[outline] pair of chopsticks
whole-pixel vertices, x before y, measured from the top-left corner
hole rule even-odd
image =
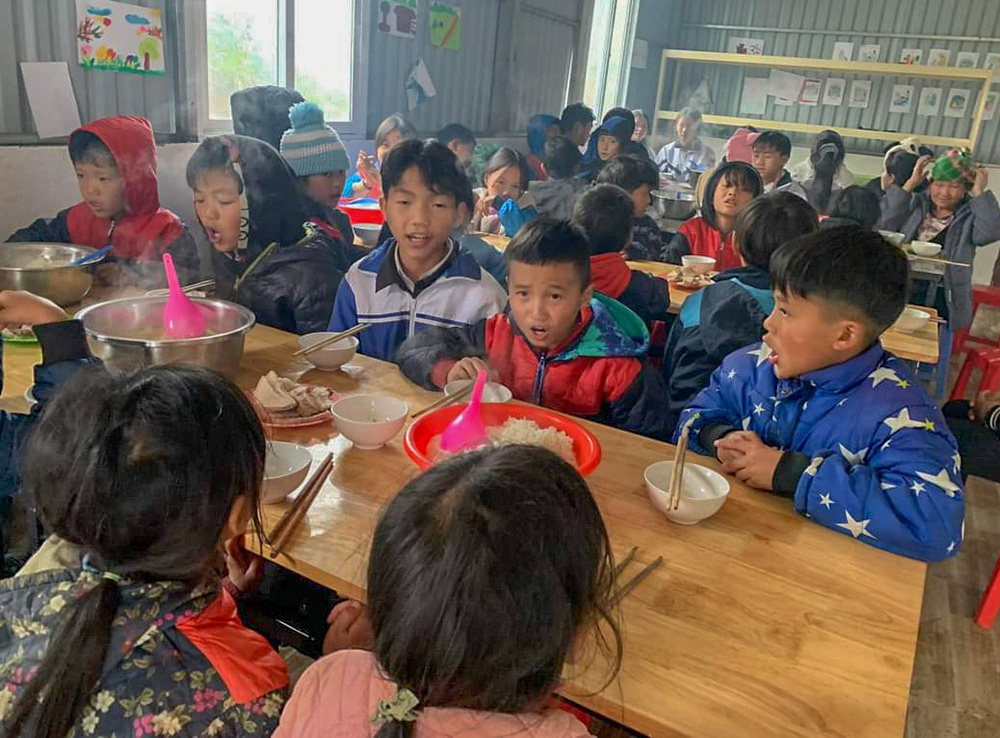
[[[290,539],[295,529],[308,511],[333,469],[332,453],[328,453],[307,482],[306,485],[272,531],[271,535],[272,541],[270,559],[276,558]]]
[[[456,392],[450,395],[446,395],[414,413],[411,417],[414,420],[430,412],[450,405],[460,401],[470,394],[474,386],[474,382],[470,382],[467,386]]]
[[[612,600],[612,605],[616,604],[632,591],[643,580],[654,570],[662,564],[663,557],[659,556],[649,564],[630,580],[622,587],[618,589]],[[626,556],[615,568],[615,576],[616,584],[618,578],[622,572],[633,559],[638,551],[638,546],[633,546]]]
[[[349,329],[331,336],[306,347],[293,352],[292,357],[296,357],[308,354],[344,339],[353,336],[370,327],[371,324],[366,323],[355,326]]]
[[[686,425],[682,431],[676,451],[671,476],[670,485],[668,491],[668,502],[670,510],[678,510],[683,483],[684,464],[688,446],[689,432],[689,425]]]
[[[194,291],[213,288],[215,284],[215,279],[208,279],[182,287],[182,291],[186,294]],[[152,297],[167,296],[169,293],[169,289],[164,288],[162,289],[151,290],[147,295]]]
[[[908,255],[912,261],[919,261],[936,264],[969,268],[970,264],[951,261],[930,257],[921,256],[917,254],[912,253]]]

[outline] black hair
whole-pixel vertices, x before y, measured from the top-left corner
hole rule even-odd
[[[766,148],[773,149],[783,156],[790,156],[792,145],[790,138],[786,135],[778,131],[770,130],[759,133],[752,146],[754,150]]]
[[[606,122],[613,117],[619,117],[625,119],[629,128],[628,139],[630,141],[631,137],[634,132],[636,123],[634,114],[630,109],[623,107],[614,107],[607,111],[602,119],[602,124]]]
[[[834,218],[850,220],[866,230],[874,229],[881,216],[880,198],[870,190],[859,186],[853,185],[836,193],[832,198],[829,210],[830,219]]]
[[[740,213],[735,222],[735,241],[746,264],[767,271],[771,256],[781,245],[799,236],[815,232],[820,228],[817,214],[810,204],[798,196],[788,192],[776,192],[767,196],[755,198]]]
[[[521,713],[531,709],[554,688],[579,636],[591,629],[599,647],[609,655],[608,684],[621,663],[621,637],[613,611],[614,563],[609,539],[601,514],[584,480],[571,465],[541,447],[516,445],[490,448],[456,456],[434,466],[404,487],[389,505],[375,530],[369,562],[367,591],[377,660],[385,676],[417,697],[421,708],[454,707],[496,713]],[[378,729],[377,738],[395,738],[413,735],[414,723],[391,720]]]
[[[511,166],[515,166],[519,168],[520,176],[520,187],[522,192],[527,191],[529,179],[529,168],[522,154],[514,149],[507,147],[500,147],[489,160],[484,170],[483,177],[483,183],[486,187],[486,180],[488,176],[496,172]]]
[[[770,269],[773,287],[777,292],[806,299],[818,297],[851,312],[853,317],[865,323],[869,332],[868,339],[873,340],[897,319],[906,305],[909,289],[909,263],[902,250],[894,246],[876,232],[852,226],[824,230],[797,238],[782,246],[771,256]]]
[[[582,193],[575,203],[573,211],[573,221],[586,235],[590,243],[592,255],[622,251],[628,243],[633,227],[634,204],[629,193],[617,185],[607,184],[598,184]]]
[[[96,166],[110,166],[117,169],[116,159],[101,138],[92,132],[78,129],[70,135],[68,147],[70,159],[74,165],[85,164],[92,164]]]
[[[375,132],[374,137],[374,146],[376,150],[384,144],[387,137],[394,131],[399,131],[403,140],[408,140],[416,138],[416,129],[400,114],[394,114],[387,117],[380,123]]]
[[[544,148],[544,163],[547,173],[554,179],[569,179],[575,175],[582,159],[582,155],[575,143],[565,136],[560,135],[546,141]]]
[[[442,143],[435,141],[426,142],[419,139],[408,139],[394,146],[387,155],[381,169],[383,196],[388,197],[390,191],[399,185],[405,172],[412,167],[417,167],[426,185],[437,194],[448,194],[453,195],[456,205],[469,202],[472,198],[471,187],[465,174],[461,169],[455,154]]]
[[[714,196],[719,184],[724,182],[727,186],[739,188],[751,193],[754,199],[758,197],[763,193],[763,180],[755,168],[744,162],[733,161],[722,164],[712,172],[706,185],[704,199],[701,209],[702,216],[711,227],[718,229],[714,204]]]
[[[596,180],[597,184],[609,184],[616,185],[630,193],[645,185],[649,187],[651,191],[659,188],[659,175],[655,164],[648,160],[629,155],[622,155],[610,160],[601,171]]]
[[[692,123],[697,125],[701,123],[702,119],[702,115],[701,111],[693,107],[688,106],[679,111],[675,120],[675,124],[682,118],[687,118]],[[748,125],[746,128],[750,128]]]
[[[208,171],[217,171],[224,172],[233,178],[237,185],[238,193],[242,193],[244,184],[242,178],[237,174],[232,162],[231,149],[226,144],[221,136],[207,137],[198,146],[186,165],[186,181],[190,189],[195,189],[199,175]]]
[[[235,91],[230,95],[230,107],[234,133],[264,141],[276,149],[280,149],[280,140],[284,132],[290,129],[289,108],[304,101],[303,96],[295,89],[270,85],[259,85]]]
[[[531,265],[541,265],[569,263],[576,267],[580,279],[581,289],[585,289],[591,283],[590,260],[590,246],[586,234],[575,223],[565,220],[541,216],[525,224],[512,239],[504,252],[504,259],[508,266],[515,262]]]
[[[566,106],[563,110],[560,119],[560,123],[563,133],[568,133],[576,124],[581,123],[591,125],[596,118],[593,110],[582,102],[578,102]]]
[[[141,369],[127,374],[112,373],[101,368],[80,372],[50,403],[34,428],[25,450],[22,479],[46,529],[82,548],[96,565],[129,581],[179,581],[189,586],[210,585],[222,563],[218,548],[237,498],[248,497],[252,517],[260,532],[259,499],[263,479],[266,437],[248,397],[230,381],[205,369],[181,365]],[[34,678],[18,698],[5,734],[63,738],[76,723],[100,676],[120,598],[120,583],[104,576],[67,605]]]
[[[454,141],[464,145],[476,145],[477,141],[475,136],[471,130],[465,126],[459,123],[453,123],[447,125],[440,130],[436,137],[438,141],[446,145]]]
[[[833,181],[837,171],[844,160],[846,152],[844,142],[840,134],[833,130],[828,129],[821,132],[815,137],[811,148],[810,159],[813,169],[813,179],[807,188],[808,201],[822,214],[826,213],[830,202],[833,186]]]
[[[917,154],[902,150],[897,151],[888,156],[885,166],[886,170],[892,177],[893,183],[901,187],[908,181],[912,174],[919,156],[933,155],[933,150],[925,146],[919,146]],[[926,188],[926,180],[919,186],[918,191]]]

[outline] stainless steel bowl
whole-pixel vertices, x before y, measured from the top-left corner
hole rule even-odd
[[[24,290],[46,297],[62,307],[79,302],[90,291],[94,270],[103,257],[85,266],[68,266],[71,262],[94,252],[94,248],[60,243],[21,242],[3,244],[0,248],[0,290]]]
[[[175,340],[143,337],[148,333],[161,331],[163,309],[167,299],[162,297],[122,299],[96,304],[80,311],[76,316],[83,322],[92,352],[111,367],[122,369],[179,362],[197,364],[224,374],[234,375],[239,368],[244,349],[245,336],[255,323],[255,315],[243,306],[217,299],[192,298],[202,309],[208,335],[196,338]]]

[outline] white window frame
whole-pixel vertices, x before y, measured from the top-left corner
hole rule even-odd
[[[601,33],[600,48],[593,50],[600,55],[595,95],[595,100],[585,99],[586,103],[598,111],[625,104],[630,76],[632,52],[636,33],[639,6],[642,0],[611,0],[611,17],[604,28],[591,27],[590,34]],[[622,54],[623,60],[617,79],[609,80],[610,59],[613,45],[613,36],[621,14],[626,14],[622,30],[624,34]],[[584,80],[581,92],[585,89],[589,59],[585,59],[582,72]],[[596,11],[596,4],[592,2],[590,6],[591,18]],[[588,56],[592,51],[589,38],[585,52]],[[607,100],[610,86],[611,99]]]
[[[197,101],[197,132],[199,137],[233,132],[231,119],[214,119],[209,116],[207,47],[207,2],[201,0],[185,6],[193,11],[185,13],[186,38],[197,40],[187,48],[188,58],[194,73],[188,81],[189,100]],[[354,39],[354,53],[352,83],[352,121],[326,120],[346,140],[363,140],[366,136],[368,76],[368,53],[370,26],[370,8],[367,0],[353,0],[354,28],[350,30]],[[274,0],[278,5],[279,28],[275,30],[278,45],[278,73],[285,86],[294,88],[294,18],[295,0]]]

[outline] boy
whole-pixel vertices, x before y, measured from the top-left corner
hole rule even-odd
[[[451,238],[452,231],[463,224],[472,196],[467,178],[459,168],[455,155],[442,144],[412,139],[393,146],[385,158],[381,172],[383,194],[379,202],[393,237],[350,268],[338,290],[328,330],[341,331],[363,322],[373,326],[358,335],[361,354],[392,361],[399,345],[408,337],[434,326],[469,326],[504,309],[507,298],[496,280]]]
[[[792,176],[785,168],[791,154],[791,142],[788,136],[777,131],[765,131],[758,134],[752,144],[753,154],[753,166],[760,174],[764,184],[764,192],[768,193],[775,189],[783,187],[792,183]]]
[[[543,170],[549,179],[542,181],[537,180],[529,182],[529,191],[534,205],[539,214],[556,219],[570,220],[573,208],[579,195],[586,187],[586,183],[575,176],[578,170],[582,157],[576,145],[566,136],[558,136],[545,143]]]
[[[639,434],[663,437],[664,392],[661,378],[643,360],[649,343],[646,328],[634,314],[612,299],[594,293],[590,281],[589,249],[585,235],[569,222],[540,217],[527,224],[504,251],[509,271],[510,310],[463,329],[434,329],[415,336],[401,346],[397,360],[405,376],[426,388],[441,388],[450,380],[474,378],[481,368],[491,368],[497,381],[508,387],[517,399],[606,423]]]
[[[630,194],[634,205],[632,231],[632,239],[625,250],[626,258],[634,260],[665,261],[664,244],[661,230],[655,220],[647,214],[652,192],[659,186],[659,177],[655,165],[649,160],[631,156],[621,156],[614,159],[602,170],[597,179],[597,183],[617,185]]]
[[[437,135],[437,140],[444,145],[456,156],[460,168],[466,172],[470,171],[473,161],[473,155],[477,140],[470,129],[460,123],[452,123],[441,129]]]
[[[133,116],[114,116],[95,121],[71,133],[68,146],[83,201],[49,219],[41,218],[10,236],[8,242],[35,241],[69,243],[100,248],[110,245],[114,247],[102,266],[115,262],[129,272],[129,281],[145,285],[166,283],[160,259],[163,252],[171,254],[182,284],[196,281],[200,274],[200,261],[194,240],[177,215],[160,207],[156,175],[156,148],[150,122],[144,118]],[[116,270],[104,268],[102,272],[106,275]]]
[[[581,102],[567,105],[562,112],[560,120],[560,125],[563,135],[570,139],[580,150],[587,145],[590,137],[591,129],[596,118],[592,109]]]
[[[636,313],[648,324],[656,320],[670,321],[672,317],[668,314],[670,303],[669,285],[666,281],[642,272],[630,270],[623,254],[630,242],[634,208],[632,198],[619,186],[603,184],[593,187],[580,196],[574,209],[573,221],[586,235],[590,244],[590,269],[595,290],[619,301]]]
[[[667,387],[670,409],[667,426],[673,429],[682,410],[694,396],[708,385],[713,370],[732,352],[743,346],[759,342],[763,336],[763,323],[774,307],[769,270],[771,255],[783,244],[797,237],[818,231],[819,226],[817,213],[807,202],[786,191],[753,200],[736,220],[736,242],[741,254],[742,266],[724,271],[715,277],[713,284],[690,295],[684,303],[671,329],[663,356],[663,374]]]
[[[689,426],[692,451],[717,455],[725,471],[752,486],[793,498],[795,510],[827,527],[888,551],[930,562],[955,555],[961,546],[964,506],[959,453],[942,415],[903,362],[882,350],[877,337],[895,321],[905,306],[908,287],[908,264],[904,253],[873,232],[851,227],[823,231],[798,238],[775,251],[770,266],[776,308],[764,323],[764,343],[736,350],[715,370],[710,383],[682,414],[676,435]]]

